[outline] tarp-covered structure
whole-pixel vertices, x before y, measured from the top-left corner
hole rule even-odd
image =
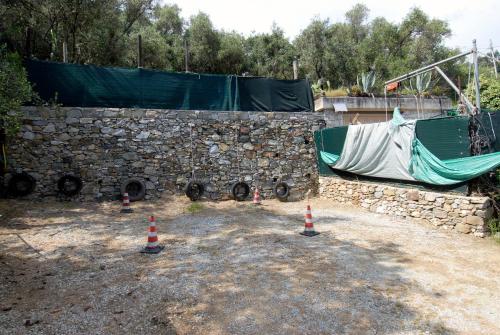
[[[440,159],[429,150],[415,135],[415,126],[418,121],[407,121],[402,118],[397,107],[392,120],[387,122],[363,125],[350,125],[347,129],[341,153],[335,154],[324,150],[324,139],[320,138],[321,142],[320,159],[334,169],[345,171],[365,176],[410,181],[416,181],[434,185],[454,185],[472,179],[500,166],[500,152],[482,155],[449,159]],[[319,136],[322,137],[321,130]]]
[[[143,108],[189,110],[254,111],[314,112],[313,97],[308,80],[280,80],[258,77],[246,77],[231,75],[215,75],[171,72],[143,69],[132,69],[103,67],[32,60],[28,60],[25,64],[29,78],[39,96],[46,101],[56,100],[64,106],[97,107]]]

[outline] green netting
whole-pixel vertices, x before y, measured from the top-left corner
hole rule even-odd
[[[347,132],[348,126],[341,126],[343,127],[328,128],[317,131],[314,132],[314,136],[316,148],[316,152],[319,153],[322,151],[326,151],[330,153],[339,155],[342,151],[344,144]],[[328,166],[321,158],[318,153],[317,159],[318,168],[320,175],[327,176],[332,175],[336,175],[333,169]]]
[[[51,101],[57,94],[57,102],[65,106],[96,107],[153,108],[187,110],[252,111],[310,112],[314,110],[312,94],[308,80],[278,80],[266,78],[167,72],[142,69],[109,68],[88,65],[68,64],[29,60],[26,64],[29,79],[42,99]]]
[[[488,110],[482,110],[480,119],[483,127],[484,127],[484,132],[480,130],[480,135],[484,135],[489,137],[492,142],[492,148],[495,152],[500,150],[500,111]]]
[[[465,117],[447,117],[422,120],[417,120],[415,132],[416,136],[428,150],[440,159],[443,160],[470,156],[470,140],[468,132],[469,118]]]
[[[416,138],[413,143],[413,147],[409,170],[413,177],[420,181],[436,185],[449,185],[458,183],[472,179],[481,175],[495,168],[500,165],[500,152],[483,155],[446,160],[440,160],[434,155]]]

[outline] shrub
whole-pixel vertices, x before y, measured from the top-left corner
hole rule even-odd
[[[19,55],[15,53],[8,53],[5,46],[0,45],[0,128],[4,128],[7,136],[13,136],[18,132],[21,123],[20,110],[21,106],[32,99],[33,95],[30,83],[28,81],[25,69],[23,67]]]

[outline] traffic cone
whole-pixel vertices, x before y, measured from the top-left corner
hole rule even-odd
[[[128,195],[128,193],[124,193],[123,195],[122,202],[122,208],[120,212],[123,213],[132,213],[133,211],[132,207],[131,209],[130,207],[130,203]]]
[[[141,253],[156,254],[163,250],[165,246],[159,246],[158,241],[156,225],[154,216],[150,216],[149,220],[150,224],[149,223],[148,237],[147,246],[142,249]]]
[[[309,237],[315,236],[321,233],[315,231],[314,228],[312,220],[311,208],[309,204],[308,203],[305,215],[305,227],[304,231],[299,234]]]
[[[260,205],[261,203],[260,195],[258,187],[256,187],[255,190],[253,198],[253,204],[256,205]]]

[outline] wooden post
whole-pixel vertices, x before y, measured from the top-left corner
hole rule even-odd
[[[184,45],[185,61],[185,71],[186,73],[189,72],[189,49],[187,40],[185,37],[184,41]]]
[[[295,59],[293,61],[293,68],[294,78],[295,80],[298,79],[298,61],[299,60]]]
[[[65,40],[63,43],[63,62],[66,63],[68,62],[68,55],[67,44]]]
[[[137,53],[137,60],[138,68],[142,68],[143,66],[143,62],[142,45],[142,37],[139,33],[138,37],[137,48],[138,48]]]

